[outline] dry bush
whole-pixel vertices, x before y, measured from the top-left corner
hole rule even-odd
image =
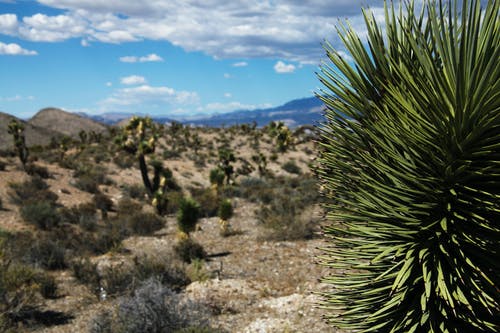
[[[113,310],[103,313],[95,317],[92,322],[91,333],[136,333],[149,332],[153,333],[172,332],[177,332],[182,329],[196,327],[208,327],[208,310],[204,307],[184,299],[169,288],[163,285],[156,279],[152,278],[144,281],[138,289],[134,291],[133,295],[120,298],[117,305]]]

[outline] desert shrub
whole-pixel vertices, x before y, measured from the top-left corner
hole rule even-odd
[[[205,281],[210,278],[210,274],[207,271],[205,267],[205,261],[201,259],[197,258],[193,258],[195,259],[192,259],[190,264],[186,267],[186,274],[189,279],[191,282],[198,281]]]
[[[41,238],[37,238],[34,242],[30,247],[27,253],[26,257],[29,262],[37,267],[41,267],[45,269],[53,270],[66,268],[65,249],[61,243],[57,240],[53,240],[42,236]]]
[[[95,203],[95,207],[101,211],[102,218],[105,220],[108,216],[108,212],[112,210],[113,208],[113,202],[108,196],[101,192],[99,192],[94,195],[93,200],[94,205]]]
[[[99,285],[100,279],[97,269],[97,264],[91,262],[88,258],[79,259],[75,260],[71,263],[71,269],[74,277],[80,282],[88,286],[91,290],[95,292],[99,289]]]
[[[133,295],[120,298],[117,305],[112,311],[102,313],[94,318],[90,330],[91,333],[136,333],[149,332],[153,333],[174,332],[180,329],[190,327],[207,327],[207,317],[208,311],[203,307],[184,299],[179,295],[175,294],[172,290],[164,286],[156,279],[152,278],[144,281],[138,289],[134,291]]]
[[[199,203],[200,216],[205,217],[211,217],[216,216],[219,205],[219,199],[217,193],[214,189],[210,188],[196,188],[191,191],[194,200]]]
[[[198,326],[196,327],[189,327],[180,329],[175,331],[174,333],[224,333],[223,331],[209,327],[205,326]]]
[[[28,174],[32,176],[36,176],[41,178],[46,179],[51,177],[51,175],[47,168],[34,163],[30,163],[26,164],[25,170]]]
[[[88,175],[83,175],[76,179],[76,180],[74,185],[79,189],[86,192],[91,193],[97,193],[99,190],[99,183],[92,176]]]
[[[221,186],[223,185],[225,177],[225,175],[224,171],[220,168],[217,167],[210,170],[209,179],[211,184]]]
[[[166,211],[167,214],[173,214],[177,212],[179,210],[180,204],[183,198],[183,195],[181,191],[169,191],[166,196],[168,203]]]
[[[100,279],[100,285],[105,291],[108,296],[116,296],[121,295],[127,291],[135,290],[136,285],[139,281],[136,278],[136,271],[132,268],[122,262],[117,265],[111,265],[101,270],[99,275]]]
[[[41,271],[36,270],[28,266],[14,260],[8,256],[5,245],[5,234],[0,239],[0,331],[7,331],[12,328],[14,324],[12,319],[22,313],[24,309],[36,307],[40,304],[41,297],[52,298],[56,296],[57,290],[57,286],[53,278]]]
[[[7,164],[5,161],[1,160],[0,161],[0,171],[5,171]]]
[[[221,201],[219,205],[217,214],[220,219],[224,220],[228,220],[232,217],[233,213],[233,207],[231,202],[229,199],[225,199]]]
[[[133,184],[129,185],[124,185],[123,189],[123,193],[129,196],[130,198],[139,200],[143,201],[146,197],[147,193],[143,185],[141,184]]]
[[[132,233],[140,235],[150,235],[164,227],[164,221],[161,217],[156,214],[152,213],[141,212],[137,212],[127,217],[120,217],[125,219],[125,223],[126,227],[130,229]]]
[[[179,258],[184,262],[190,263],[194,260],[199,259],[205,259],[207,255],[202,245],[198,243],[191,238],[185,238],[178,241],[174,246],[174,251]]]
[[[256,217],[261,225],[268,229],[264,236],[264,239],[281,240],[290,240],[309,239],[313,237],[315,228],[318,221],[309,216],[305,216],[302,214],[305,208],[299,199],[277,195],[269,205],[264,205],[259,208],[256,213]]]
[[[386,1],[386,22],[380,25],[370,11],[365,13],[367,43],[362,43],[350,26],[340,27],[341,37],[352,63],[328,44],[324,47],[332,64],[323,66],[319,77],[327,89],[318,94],[325,103],[327,121],[322,128],[322,148],[319,175],[328,199],[338,199],[327,207],[330,226],[325,229],[330,245],[325,249],[323,263],[330,269],[325,281],[333,285],[323,305],[331,311],[329,319],[332,324],[345,331],[422,332],[498,332],[500,328],[499,262],[500,226],[500,134],[499,100],[500,84],[500,44],[499,1],[424,1],[422,7],[415,1],[406,2],[406,8],[395,8],[395,2]]]
[[[183,199],[180,203],[179,210],[177,216],[177,224],[180,231],[188,234],[193,231],[194,231],[199,218],[200,208],[199,204],[193,199],[188,197]]]
[[[289,161],[288,161],[282,165],[282,169],[292,174],[297,174],[297,175],[301,174],[301,170],[299,166],[295,163],[296,162],[291,160]]]
[[[58,197],[55,193],[51,192],[47,184],[44,180],[39,177],[32,177],[28,180],[20,183],[10,183],[9,185],[12,190],[11,196],[12,202],[18,205],[23,205],[30,202],[35,202],[44,201],[52,203],[55,203]]]
[[[136,257],[134,260],[134,269],[136,273],[136,279],[142,281],[153,277],[159,280],[163,284],[174,290],[179,290],[184,287],[192,281],[188,275],[187,275],[183,265],[181,265],[179,261],[170,256],[161,256],[145,255],[140,257]]]
[[[76,178],[75,182],[75,186],[80,190],[95,194],[98,193],[99,189],[98,186],[102,184],[110,185],[111,181],[107,178],[106,173],[107,173],[106,169],[100,166],[93,166],[85,164],[80,164],[74,172],[72,176]]]
[[[118,153],[117,153],[113,159],[113,161],[119,168],[124,169],[131,168],[135,165],[136,161],[133,155],[128,154],[120,152]]]
[[[117,208],[116,208],[118,216],[125,216],[133,214],[142,210],[142,205],[139,203],[126,197],[123,197],[118,203]]]
[[[38,286],[39,291],[42,297],[46,298],[47,299],[54,299],[58,297],[58,286],[54,278],[54,277],[43,271],[41,271],[36,275],[35,280]]]
[[[87,203],[82,203],[75,207],[68,208],[64,207],[59,210],[60,215],[62,223],[67,223],[80,225],[84,230],[90,231],[94,231],[97,226],[97,213],[95,204],[92,201]]]
[[[60,220],[60,216],[58,212],[56,207],[51,202],[47,201],[38,201],[36,202],[30,202],[21,207],[20,212],[23,219],[27,222],[36,226],[41,229],[46,230],[50,229],[58,225]]]
[[[256,216],[262,226],[264,226],[269,231],[263,237],[267,239],[286,240],[307,239],[312,237],[316,228],[317,221],[303,212],[319,202],[319,196],[314,179],[308,176],[291,178],[285,177],[279,177],[272,179],[265,180],[254,178],[250,178],[240,183],[242,197],[243,197],[255,202],[260,202],[261,206],[256,212]]]

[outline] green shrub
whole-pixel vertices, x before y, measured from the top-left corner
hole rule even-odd
[[[20,212],[23,219],[27,222],[34,225],[43,230],[48,230],[58,225],[60,220],[59,214],[55,206],[51,202],[45,201],[34,202],[28,203],[21,207]]]
[[[140,235],[150,235],[164,227],[164,221],[161,217],[153,213],[137,212],[125,218],[126,220],[126,226],[130,229],[132,233]]]
[[[72,262],[71,267],[73,275],[77,280],[86,285],[94,292],[98,292],[100,279],[97,269],[97,264],[92,262],[87,258],[82,259],[78,259]]]
[[[218,217],[223,220],[228,220],[232,217],[233,213],[233,207],[231,202],[229,199],[225,199],[220,202],[218,210]]]
[[[133,184],[129,185],[125,185],[123,188],[123,192],[131,198],[143,201],[146,197],[147,193],[143,185],[141,184]]]
[[[191,198],[184,198],[180,203],[179,211],[177,215],[177,222],[179,230],[187,234],[195,230],[199,218],[200,208],[199,204],[193,199]]]
[[[53,276],[50,275],[42,271],[36,275],[35,280],[38,285],[38,288],[41,295],[42,296],[47,299],[54,299],[58,297],[58,286]]]
[[[210,170],[209,179],[211,184],[219,186],[222,186],[224,182],[225,175],[224,171],[220,168],[215,168]]]
[[[29,249],[27,254],[29,262],[36,266],[51,270],[62,269],[66,268],[65,249],[60,242],[56,240],[52,240],[44,237],[38,239],[33,243]]]
[[[64,207],[58,210],[60,214],[62,223],[67,223],[80,225],[83,229],[89,231],[93,231],[96,229],[98,220],[97,216],[96,205],[92,202],[87,203],[82,203],[75,207],[68,208]]]
[[[318,93],[327,106],[326,114],[327,122],[323,125],[319,175],[326,195],[332,202],[328,207],[331,224],[325,231],[331,246],[324,250],[323,263],[332,269],[325,280],[334,286],[323,303],[331,312],[329,319],[332,324],[348,331],[411,332],[498,332],[500,328],[499,262],[500,226],[500,115],[499,102],[500,86],[500,30],[498,1],[465,1],[425,1],[421,10],[410,0],[406,8],[396,9],[392,2],[386,4],[386,19],[383,30],[369,11],[365,13],[368,41],[363,44],[349,26],[340,27],[341,37],[353,63],[327,44],[325,49],[334,66],[324,65],[319,78],[328,89]]]
[[[297,174],[297,175],[301,174],[301,170],[299,166],[292,160],[288,161],[282,165],[282,169],[292,174]]]
[[[41,166],[34,163],[30,163],[26,164],[25,170],[28,174],[32,176],[36,176],[45,179],[49,178],[52,176],[46,167]]]
[[[12,202],[18,205],[23,205],[30,202],[38,202],[43,201],[53,203],[55,203],[58,197],[55,193],[51,192],[47,184],[44,180],[39,177],[31,177],[30,179],[24,182],[18,183],[10,183],[9,185],[13,191],[11,195]]]
[[[106,195],[103,193],[99,192],[94,195],[93,200],[95,207],[101,211],[102,219],[106,220],[108,216],[108,212],[112,210],[113,208],[113,201]]]
[[[200,215],[202,217],[211,217],[216,216],[219,206],[219,200],[218,196],[217,191],[212,188],[196,188],[191,191],[194,200],[199,203]]]
[[[190,263],[194,260],[198,260],[205,259],[207,255],[205,251],[202,246],[191,238],[184,238],[179,241],[174,247],[174,251],[180,259],[184,262]]]

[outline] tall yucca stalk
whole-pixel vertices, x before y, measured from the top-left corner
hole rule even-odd
[[[348,24],[339,25],[339,36],[352,59],[352,63],[326,43],[325,49],[331,64],[323,64],[318,77],[326,88],[317,94],[327,104],[326,121],[322,128],[320,167],[319,175],[326,196],[331,199],[328,208],[331,225],[324,230],[331,246],[324,249],[323,264],[331,267],[331,274],[323,280],[333,285],[323,304],[329,310],[328,319],[334,326],[364,332],[496,332],[500,331],[500,73],[500,42],[499,1],[488,1],[483,9],[477,0],[464,0],[460,2],[425,1],[421,10],[417,10],[412,2],[396,9],[392,3],[385,6],[385,28],[381,28],[370,11],[363,11],[367,28],[367,43],[363,42]]]

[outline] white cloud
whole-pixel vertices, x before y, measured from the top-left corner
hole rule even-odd
[[[106,85],[107,87],[111,87],[113,85],[112,82],[106,82]]]
[[[0,55],[35,55],[39,54],[37,52],[32,50],[28,50],[23,48],[17,44],[13,43],[7,44],[0,42]]]
[[[130,75],[132,76],[122,77],[120,82],[123,84],[128,85],[133,85],[144,84],[147,82],[145,78],[141,76],[134,75]]]
[[[232,78],[232,75],[228,74],[230,73],[225,73],[224,72],[223,77],[227,79]]]
[[[231,65],[234,67],[244,67],[248,66],[248,63],[243,61],[241,62],[237,62]]]
[[[224,97],[227,98],[231,98],[232,96],[232,94],[227,92],[225,94],[224,92]]]
[[[82,39],[80,43],[81,45],[81,46],[85,47],[89,47],[90,46],[90,42],[89,44],[88,40],[84,39]]]
[[[141,107],[148,108],[162,106],[170,106],[191,105],[199,103],[199,97],[196,92],[184,91],[178,91],[172,88],[164,86],[152,86],[145,84],[139,86],[126,88],[117,89],[107,98],[99,103],[105,111],[114,110],[118,109],[123,110],[123,107],[134,106],[140,105]]]
[[[136,56],[124,56],[118,59],[122,62],[128,63],[145,62],[162,62],[163,58],[160,56],[156,54],[152,53],[145,56],[138,57]]]
[[[18,26],[17,15],[15,14],[3,14],[1,15],[0,16],[0,33],[8,34],[12,34],[16,31]]]
[[[278,61],[273,67],[276,73],[282,74],[285,73],[292,73],[294,72],[296,68],[295,65],[291,64],[286,64],[282,61]]]
[[[382,0],[339,0],[335,1],[317,0],[285,0],[251,2],[244,0],[224,1],[220,0],[200,1],[168,0],[156,0],[144,2],[111,0],[106,1],[88,0],[38,0],[42,4],[63,10],[63,14],[54,16],[38,14],[18,20],[14,14],[5,14],[0,17],[0,32],[35,41],[57,41],[73,38],[81,38],[91,42],[119,43],[144,40],[160,40],[167,41],[188,51],[200,51],[217,58],[253,58],[257,57],[276,58],[299,63],[312,63],[317,64],[324,53],[320,45],[321,40],[327,39],[336,47],[341,46],[335,30],[338,20],[347,18],[362,35],[366,32],[360,10],[361,5],[369,3],[377,18],[383,17]]]
[[[87,22],[82,18],[72,15],[64,15],[50,16],[38,13],[36,15],[22,18],[22,25],[19,26],[18,31],[19,37],[32,41],[45,42],[55,42],[85,35],[87,28]]]

